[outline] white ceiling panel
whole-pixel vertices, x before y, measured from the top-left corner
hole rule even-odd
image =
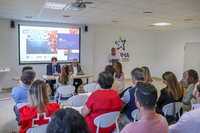
[[[106,14],[112,11],[109,10],[101,9],[95,8],[87,12],[90,13],[102,14]]]
[[[10,14],[15,15],[19,15],[19,12],[16,10],[10,10],[0,9],[0,16],[4,14]]]
[[[134,30],[154,32],[163,31],[167,31],[180,30],[194,28],[200,28],[200,0],[85,0],[83,1],[93,2],[95,5],[86,5],[86,8],[81,11],[65,10],[67,11],[59,10],[47,9],[43,9],[46,0],[4,0],[0,0],[0,17],[3,18],[31,21],[57,22],[61,23],[84,24],[95,25],[112,28],[126,29],[130,29]],[[75,2],[75,0],[47,0],[48,2],[70,4],[71,2]],[[158,27],[160,26],[152,26],[152,24],[157,22],[168,22],[173,24],[170,26]],[[145,10],[146,11],[154,12],[151,14],[144,14]],[[63,15],[68,15],[73,18],[63,18]],[[25,16],[32,16],[31,20],[25,17]],[[185,21],[185,19],[193,19],[190,21]],[[117,22],[110,22],[112,21],[119,21]]]
[[[143,8],[143,9],[156,7],[161,5],[161,3],[151,1],[145,0],[140,0],[140,1],[135,3],[129,6],[140,7],[138,8]]]
[[[20,7],[21,6],[34,7],[41,8],[45,5],[45,1],[40,1],[26,0],[18,0],[19,2]]]
[[[3,4],[18,5],[17,4],[17,0],[0,0],[0,5]]]
[[[200,11],[200,4],[197,4],[195,5],[184,7],[188,9]]]
[[[108,3],[104,3],[96,7],[97,8],[111,10],[115,10],[125,7],[125,6],[117,4]]]
[[[169,5],[167,4],[162,4],[162,5],[154,7],[153,9],[157,11],[164,12],[166,12],[176,10],[178,9],[178,7]]]
[[[163,3],[166,3],[164,4],[171,2],[175,0],[149,0],[151,1]]]
[[[18,10],[18,6],[17,5],[5,4],[0,4],[0,9],[14,10]]]
[[[109,0],[106,2],[113,3],[123,5],[129,5],[139,1],[140,0]]]
[[[192,6],[198,4],[200,4],[200,0],[175,0],[167,4],[179,7],[185,7]]]
[[[122,8],[117,10],[118,11],[120,11],[130,13],[135,13],[143,10],[144,9],[130,6],[126,6]]]

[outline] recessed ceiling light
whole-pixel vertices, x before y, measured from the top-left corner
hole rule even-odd
[[[67,15],[63,15],[63,18],[73,18],[71,16]]]
[[[67,4],[54,3],[50,2],[46,2],[44,8],[53,9],[64,10],[66,8]]]
[[[154,23],[151,25],[160,26],[164,26],[171,25],[171,23],[161,22],[159,23]]]
[[[194,19],[185,19],[185,21],[192,21]]]
[[[110,21],[113,22],[119,22],[117,21]]]
[[[147,11],[143,12],[143,14],[150,14],[154,13],[150,11]]]
[[[153,29],[148,29],[144,31],[155,32],[159,32],[161,30]]]
[[[31,19],[33,17],[31,16],[25,16],[26,18]]]

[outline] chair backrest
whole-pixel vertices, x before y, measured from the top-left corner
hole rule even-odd
[[[96,86],[99,84],[95,83],[89,83],[91,84],[86,84],[83,88],[86,94],[88,92],[92,92],[96,91]]]
[[[140,120],[141,118],[140,112],[139,109],[136,109],[132,111],[131,115],[134,120],[134,123],[136,120]]]
[[[167,105],[163,106],[162,110],[164,114],[164,116],[169,115],[174,115],[174,103],[168,103],[170,104],[165,104]]]
[[[46,133],[46,131],[48,124],[43,124],[45,125],[36,126],[38,127],[29,128],[26,132],[27,133]]]
[[[60,97],[60,95],[64,96],[62,97],[67,96],[71,94],[74,94],[75,88],[73,85],[65,85],[67,86],[63,86],[59,87],[57,91],[58,91]]]
[[[100,126],[102,128],[104,128],[109,127],[115,123],[116,124],[117,132],[119,133],[118,125],[117,124],[117,120],[119,116],[120,112],[118,111],[114,111],[116,112],[112,112],[104,114],[103,114],[99,116],[94,119],[94,123],[97,127],[96,133],[100,132],[99,131]]]
[[[179,113],[179,111],[182,106],[182,102],[175,102],[175,115],[178,111]]]
[[[191,106],[191,110],[193,110],[194,109],[193,104],[196,104],[197,102],[195,98],[193,98],[190,100]]]
[[[72,97],[71,96],[68,100],[68,102],[72,108],[72,106],[77,107],[84,106],[89,96],[87,95],[77,95]]]
[[[125,82],[124,81],[120,81],[120,84],[119,91],[122,90],[126,89],[125,88]]]
[[[24,106],[29,104],[27,103],[29,102],[21,102],[23,103],[19,103],[16,105],[18,109],[19,109]]]
[[[176,113],[178,113],[182,105],[182,102],[173,102],[175,103],[170,103],[166,105],[162,108],[162,110],[164,114],[164,116],[169,115],[174,115],[174,117]]]

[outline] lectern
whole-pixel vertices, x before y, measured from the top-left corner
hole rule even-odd
[[[2,92],[2,86],[1,73],[5,72],[9,72],[10,71],[10,67],[0,67],[0,92]]]

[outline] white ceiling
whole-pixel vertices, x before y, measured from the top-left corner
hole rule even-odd
[[[104,27],[124,29],[138,30],[145,31],[170,31],[187,29],[200,28],[200,0],[85,0],[90,2],[94,2],[94,5],[87,5],[86,9],[79,11],[66,10],[66,11],[61,10],[47,9],[43,8],[46,1],[51,2],[69,4],[76,0],[0,0],[0,17],[5,18],[17,20],[40,21],[66,23],[79,24],[94,25]],[[152,26],[152,23],[156,23],[159,22],[166,22],[173,24],[170,26]],[[145,11],[150,11],[154,13],[149,16],[142,13]],[[62,15],[69,15],[73,18],[63,18]],[[28,19],[24,16],[31,16],[34,18]],[[185,21],[185,19],[194,19],[191,21]],[[110,21],[119,21],[114,23]]]

